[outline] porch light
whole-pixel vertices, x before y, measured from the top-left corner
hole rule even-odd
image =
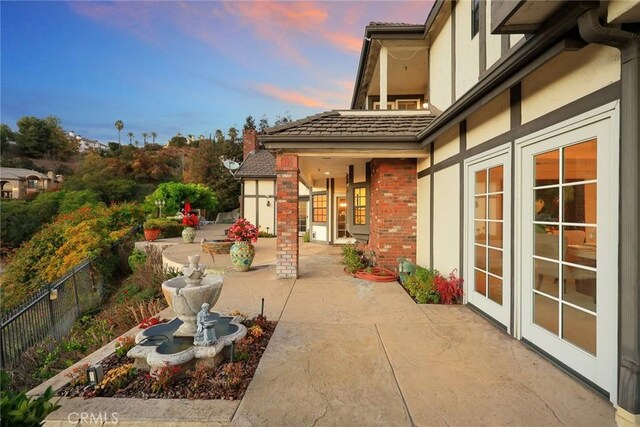
[[[423,109],[427,109],[429,108],[429,104],[428,102],[424,102],[422,106],[423,106]]]
[[[327,171],[326,170],[325,175],[330,175],[330,173],[331,172]]]
[[[342,202],[338,205],[341,207],[345,207],[347,206],[346,202]]]
[[[86,370],[86,376],[88,384],[95,386],[101,382],[103,377],[103,369],[101,364],[97,364],[90,367]]]

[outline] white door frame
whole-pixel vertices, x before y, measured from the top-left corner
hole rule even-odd
[[[611,402],[617,404],[618,338],[618,265],[619,133],[619,101],[615,101],[522,138],[516,140],[515,157],[516,164],[515,191],[518,195],[515,200],[515,234],[516,238],[515,253],[515,306],[520,314],[515,316],[515,337],[528,339],[535,345],[609,393]],[[594,137],[598,139],[598,156],[597,160],[598,180],[597,222],[598,232],[597,258],[598,262],[597,281],[598,320],[596,328],[597,344],[597,358],[574,346],[551,335],[527,320],[531,316],[530,300],[532,275],[531,266],[532,238],[524,238],[531,235],[532,205],[531,189],[532,185],[532,156],[537,153],[589,139]]]
[[[349,201],[346,194],[342,193],[335,193],[333,200],[334,210],[332,213],[335,219],[331,232],[333,237],[333,242],[336,244],[348,244],[355,243],[355,239],[351,238],[338,238],[338,211],[339,207],[337,202],[338,198],[344,198],[348,206]],[[348,208],[346,214],[348,216]],[[345,217],[345,221],[349,220]]]
[[[470,303],[492,317],[507,328],[507,332],[511,333],[510,323],[512,306],[511,305],[511,245],[511,201],[512,197],[511,180],[512,168],[510,143],[500,146],[464,160],[464,189],[465,193],[464,216],[463,260],[467,279],[464,283],[464,303]],[[474,297],[475,288],[472,284],[474,276],[474,261],[475,253],[472,249],[474,242],[474,227],[470,226],[473,222],[475,195],[473,181],[475,174],[470,172],[474,167],[481,168],[488,168],[499,165],[503,165],[504,190],[503,197],[503,305],[501,306],[485,297],[480,296]]]

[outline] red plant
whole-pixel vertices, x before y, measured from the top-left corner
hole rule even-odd
[[[462,296],[463,292],[462,286],[463,280],[455,275],[456,269],[455,269],[449,274],[448,279],[439,274],[434,278],[434,284],[437,290],[440,295],[442,304],[454,304]]]
[[[159,319],[156,317],[150,317],[145,319],[137,326],[142,329],[146,329],[152,326],[156,325],[160,323]]]
[[[245,218],[239,218],[229,229],[227,235],[230,239],[238,241],[247,241],[256,242],[258,238],[258,229]]]
[[[152,391],[157,393],[165,390],[169,387],[176,381],[177,381],[181,374],[181,370],[180,366],[171,366],[167,364],[159,369],[155,372],[147,377],[148,380],[152,381],[152,386],[151,384]]]
[[[198,216],[192,213],[187,213],[183,216],[182,223],[185,227],[194,227],[198,226],[199,222]]]

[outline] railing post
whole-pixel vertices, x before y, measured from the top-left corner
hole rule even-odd
[[[81,313],[80,312],[80,308],[78,292],[76,279],[76,275],[77,269],[76,271],[75,266],[72,270],[72,278],[74,291],[76,307],[77,309],[77,314]]]
[[[53,301],[51,298],[51,284],[49,284],[48,287],[48,295],[47,293],[48,300],[48,304],[50,315],[51,325],[54,339],[57,341],[61,341],[57,330],[55,319],[54,309],[53,305]]]
[[[0,330],[0,369],[4,369],[5,365],[4,343],[4,333],[5,329],[4,326],[6,325],[2,325],[2,327]]]

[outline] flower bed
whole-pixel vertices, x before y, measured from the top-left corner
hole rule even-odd
[[[71,397],[105,397],[124,398],[213,399],[236,400],[242,398],[257,368],[259,362],[275,329],[277,322],[268,321],[263,315],[243,322],[248,330],[248,335],[235,345],[234,361],[224,363],[215,368],[201,367],[188,371],[183,375],[174,367],[163,368],[155,375],[133,368],[133,361],[119,350],[102,361],[104,379],[96,388],[84,384],[83,372],[78,372],[76,376],[70,377],[70,383],[58,391],[58,396]]]

